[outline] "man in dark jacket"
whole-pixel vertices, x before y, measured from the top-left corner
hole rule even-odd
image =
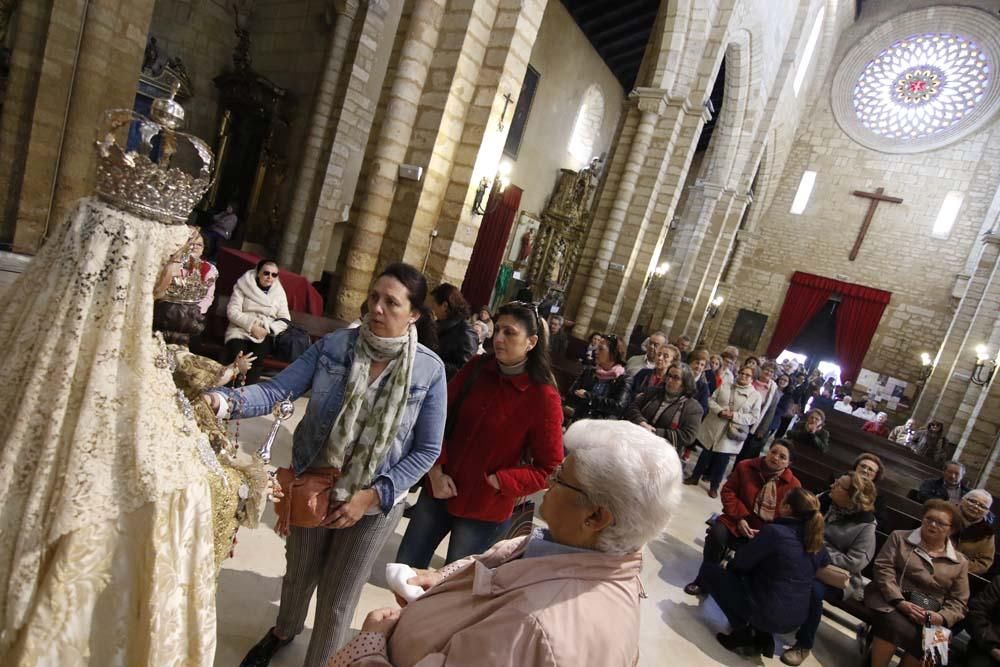
[[[968,606],[969,610],[966,618],[967,628],[973,639],[969,646],[965,664],[971,667],[984,667],[1000,663],[1000,577],[992,580],[990,584],[971,599]]]
[[[956,461],[950,461],[945,464],[942,477],[923,481],[918,489],[912,492],[918,502],[923,503],[932,498],[936,498],[952,502],[957,505],[961,500],[972,488],[964,482],[964,478],[966,471],[964,464]]]

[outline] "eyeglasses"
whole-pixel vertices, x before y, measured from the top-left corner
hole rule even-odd
[[[977,509],[984,511],[988,510],[989,506],[986,505],[975,500],[969,499],[965,499],[964,502],[970,506]]]
[[[548,478],[550,483],[558,484],[579,493],[585,497],[588,501],[593,502],[589,497],[586,491],[576,486],[570,484],[561,479],[560,474],[563,468],[563,464],[561,464],[555,468]]]
[[[273,272],[265,270],[264,270],[262,271],[261,272],[262,276],[267,277],[278,277],[279,273],[277,272]]]
[[[947,523],[928,517],[923,517],[922,522],[930,526],[935,526],[943,528],[950,528],[952,523]]]

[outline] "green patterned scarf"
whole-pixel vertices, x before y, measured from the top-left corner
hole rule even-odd
[[[397,433],[399,425],[406,408],[417,345],[416,327],[411,324],[406,335],[396,338],[380,338],[370,331],[366,317],[360,328],[360,333],[354,348],[355,355],[348,379],[342,408],[332,428],[325,455],[329,465],[342,468],[342,475],[334,486],[333,495],[336,501],[347,501],[358,491],[369,486],[387,450]],[[367,403],[366,396],[369,385],[369,372],[372,361],[385,361],[395,359],[396,363],[372,404]]]

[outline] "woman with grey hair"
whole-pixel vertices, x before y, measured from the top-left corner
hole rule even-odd
[[[370,612],[359,635],[334,657],[331,666],[442,664],[500,664],[520,666],[633,665],[638,662],[641,549],[660,534],[680,501],[681,464],[675,451],[650,432],[626,421],[584,420],[572,425],[564,436],[568,457],[552,475],[539,512],[549,527],[522,538],[501,542],[485,553],[458,561],[439,571],[417,575],[406,583],[423,588],[425,593],[401,609],[386,608]]]
[[[957,550],[969,560],[969,574],[984,575],[993,564],[995,551],[995,531],[996,523],[994,514],[989,510],[994,500],[990,493],[984,489],[974,489],[964,495],[958,506],[961,521],[959,530],[955,539]]]
[[[624,413],[624,418],[663,438],[677,449],[679,454],[695,443],[702,420],[701,406],[695,397],[696,387],[693,373],[687,364],[674,361],[666,370],[663,381],[653,389],[637,396]]]

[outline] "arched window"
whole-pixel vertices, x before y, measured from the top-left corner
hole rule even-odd
[[[605,106],[604,97],[597,84],[592,84],[585,92],[575,121],[569,144],[569,152],[579,168],[586,166],[594,155],[594,146],[599,135],[604,114]]]

